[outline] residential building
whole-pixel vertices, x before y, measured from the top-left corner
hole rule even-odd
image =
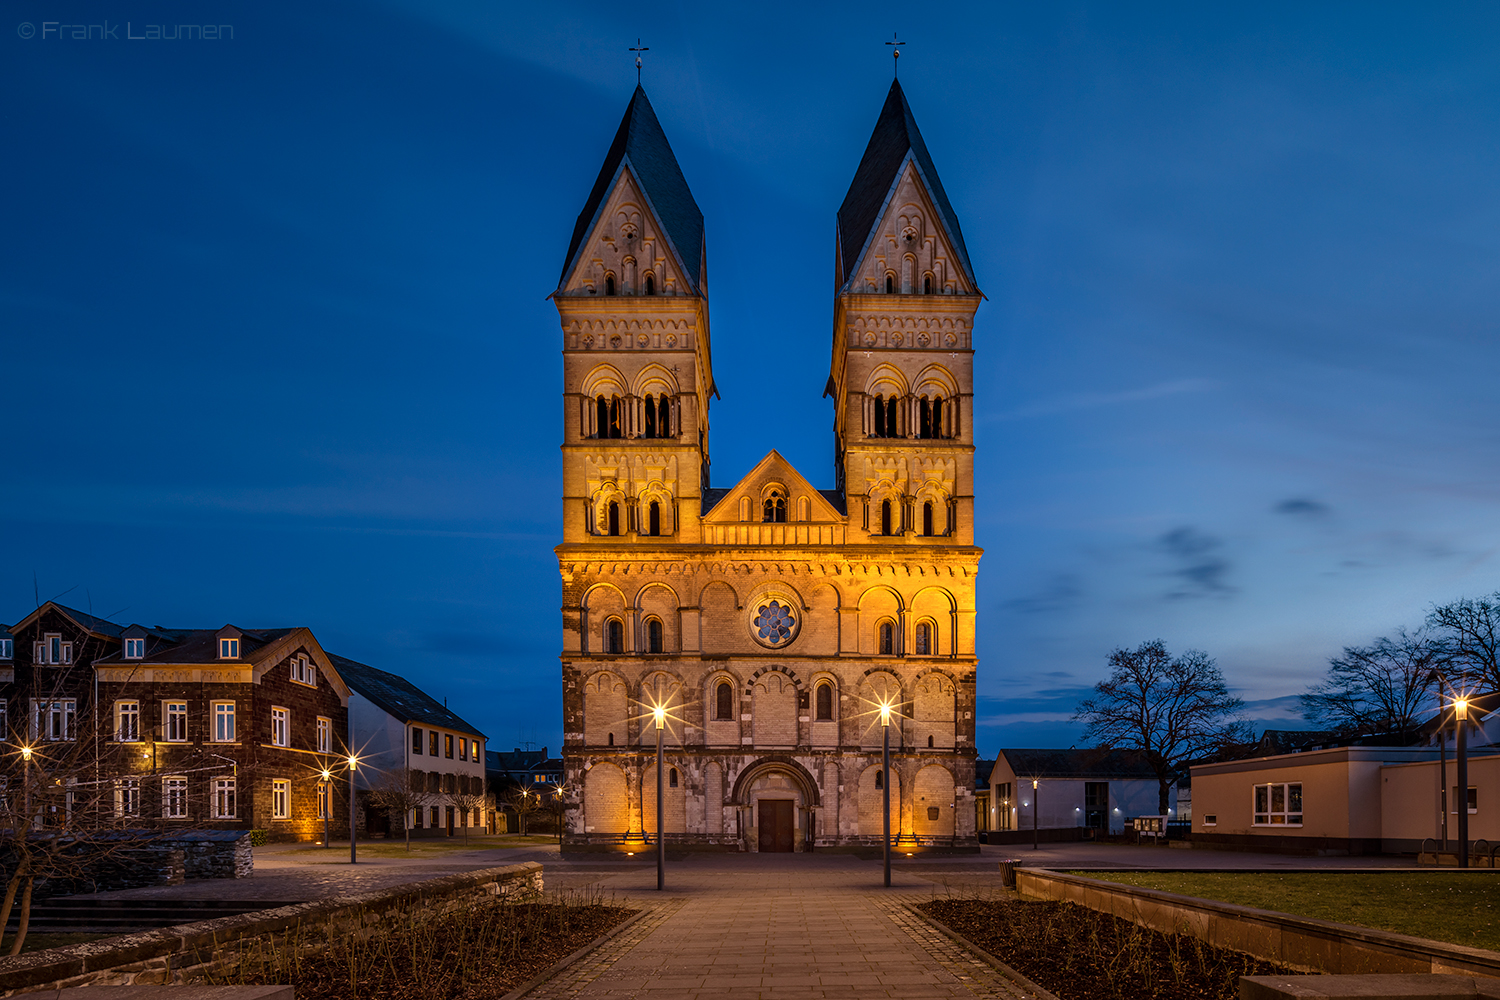
[[[367,796],[389,777],[406,769],[429,800],[406,815],[413,837],[452,836],[466,828],[485,826],[484,808],[454,796],[486,796],[485,735],[403,677],[335,654],[331,658],[352,690],[349,706],[352,742],[366,764],[359,773],[356,786]],[[393,823],[386,811],[366,803],[367,832],[401,838],[404,834],[399,822]]]
[[[564,712],[564,773],[571,792],[565,847],[621,845],[656,831],[655,706],[663,710],[665,836],[678,843],[764,852],[878,843],[881,837],[882,739],[890,731],[892,827],[910,847],[974,845],[975,578],[982,551],[974,545],[973,332],[980,294],[958,221],[901,87],[893,83],[836,219],[830,369],[825,392],[834,405],[832,489],[817,488],[774,449],[727,488],[710,484],[709,407],[715,398],[703,217],[645,92],[637,87],[577,222],[552,300],[559,312],[563,356],[563,540],[556,550],[563,587],[561,674]],[[776,355],[781,334],[768,327],[755,351]],[[772,435],[807,431],[767,418]]]
[[[1124,833],[1127,821],[1137,817],[1160,815],[1159,780],[1143,754],[1133,751],[1030,749],[1006,749],[999,754],[990,776],[991,840],[998,843],[994,834],[1009,831],[1090,831],[1089,836],[1117,836]],[[1175,815],[1177,788],[1174,781],[1169,792],[1169,818]]]
[[[557,805],[564,783],[562,758],[550,756],[548,746],[539,750],[516,748],[511,752],[489,751],[486,758],[487,776],[496,800],[496,832],[514,832],[520,829],[514,796],[522,788],[535,796],[549,817]],[[541,820],[534,814],[528,818],[528,830],[549,829],[555,832],[556,827],[550,818]]]

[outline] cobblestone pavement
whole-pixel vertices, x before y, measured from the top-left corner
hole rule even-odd
[[[559,977],[528,993],[528,1000],[695,1000],[706,997],[848,1000],[889,997],[923,1000],[1026,997],[1025,992],[910,914],[901,904],[930,897],[936,883],[915,873],[893,871],[893,891],[881,887],[881,866],[844,855],[748,855],[700,855],[669,866],[666,893],[655,892],[655,867],[612,874],[597,884],[629,905],[657,907],[617,940],[612,940]]]

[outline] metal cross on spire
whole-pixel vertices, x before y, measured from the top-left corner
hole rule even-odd
[[[646,51],[649,51],[649,47],[643,47],[641,44],[641,39],[638,38],[636,47],[632,47],[628,50],[636,53],[635,60],[635,65],[637,69],[638,82],[639,87],[641,76],[642,60],[640,54]]]
[[[899,55],[900,55],[899,48],[907,43],[898,40],[898,34],[893,32],[893,40],[883,43],[892,47],[893,61],[893,78],[898,77]]]

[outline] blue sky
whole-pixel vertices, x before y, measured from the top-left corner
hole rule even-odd
[[[177,626],[309,624],[329,649],[411,676],[505,746],[523,739],[558,746],[560,342],[551,292],[573,224],[635,82],[628,45],[646,41],[645,84],[706,217],[718,402],[712,412],[714,485],[729,485],[774,446],[820,486],[832,486],[827,372],[834,218],[889,84],[891,31],[907,40],[901,80],[956,209],[984,292],[976,333],[981,747],[1074,744],[1071,706],[1103,674],[1109,649],[1153,638],[1210,652],[1258,719],[1294,726],[1291,701],[1341,647],[1420,620],[1428,604],[1500,588],[1500,484],[1496,417],[1500,9],[1490,5],[953,5],[919,20],[909,5],[665,5],[627,12],[618,5],[23,3],[0,28],[4,132],[0,316],[9,475],[0,496],[0,621],[24,616],[35,592],[123,620]],[[228,41],[131,40],[146,24],[233,23]],[[74,40],[42,31],[48,22],[130,25],[110,39]]]

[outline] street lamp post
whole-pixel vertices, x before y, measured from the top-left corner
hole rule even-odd
[[[656,822],[658,843],[657,858],[657,887],[659,891],[664,890],[664,876],[665,854],[664,821],[663,738],[665,711],[663,707],[658,706],[653,709],[656,732]]]
[[[1032,778],[1033,797],[1032,801],[1033,823],[1033,850],[1038,850],[1038,844],[1039,784],[1038,779]]]
[[[881,775],[882,787],[884,887],[891,887],[891,846],[890,813],[890,744],[889,737],[891,717],[890,704],[881,704],[881,722],[883,729],[883,762]]]
[[[351,753],[347,760],[349,779],[349,812],[350,834],[350,864],[357,864],[356,841],[356,799],[355,776],[357,764],[357,758]]]
[[[1466,699],[1458,698],[1453,701],[1457,737],[1457,791],[1455,796],[1458,819],[1458,837],[1459,845],[1458,868],[1469,868],[1467,768],[1467,733],[1468,703]]]

